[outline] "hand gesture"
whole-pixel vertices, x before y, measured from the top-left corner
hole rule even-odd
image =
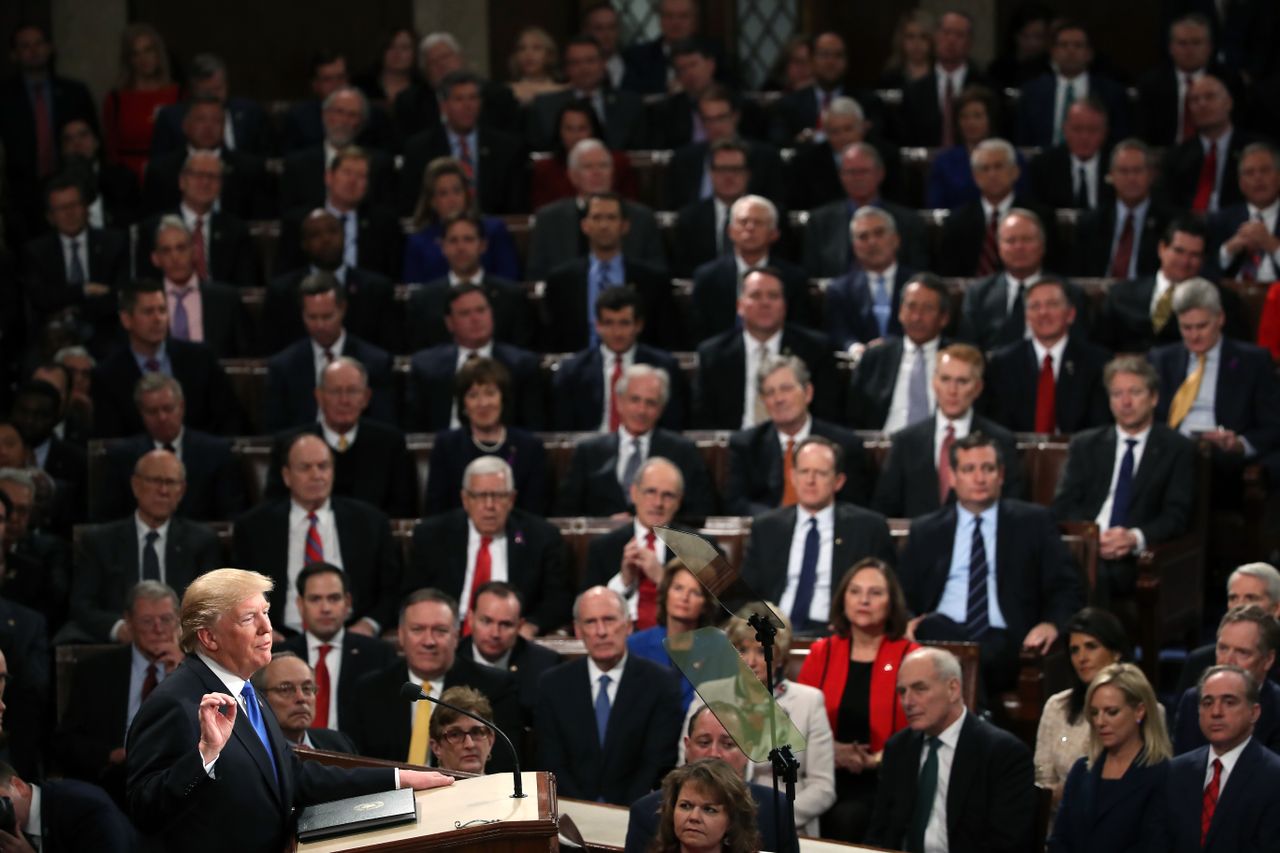
[[[1058,629],[1051,623],[1043,622],[1034,626],[1028,633],[1023,643],[1023,649],[1036,651],[1042,654],[1046,654],[1058,636]]]
[[[219,756],[231,734],[238,711],[238,706],[234,698],[224,693],[209,693],[202,697],[199,707],[199,717],[201,734],[198,746],[204,762],[208,764]]]
[[[22,834],[12,834],[0,829],[0,850],[3,853],[35,853],[34,849]]]
[[[452,776],[432,771],[420,771],[401,768],[399,771],[400,787],[404,788],[408,787],[414,790],[423,790],[452,785],[455,780]]]

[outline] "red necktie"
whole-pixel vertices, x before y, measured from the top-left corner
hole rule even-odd
[[[318,516],[312,511],[307,517],[309,523],[304,546],[304,565],[322,562],[324,561],[324,549],[318,526]]]
[[[317,661],[315,666],[316,694],[316,709],[312,725],[316,728],[329,728],[330,689],[331,690],[330,676],[327,666],[327,655],[333,647],[329,644],[321,644],[318,649]]]
[[[614,367],[611,374],[609,392],[609,432],[616,432],[620,422],[620,416],[617,405],[616,386],[622,375],[623,370],[621,357],[615,354]]]
[[[1182,125],[1179,132],[1177,141],[1180,142],[1194,138],[1196,133],[1194,123],[1191,116],[1191,109],[1190,98],[1193,79],[1192,75],[1188,74],[1185,77],[1185,87],[1183,103],[1182,105],[1183,117]]]
[[[657,599],[657,588],[654,582],[646,576],[642,576],[638,586],[638,596],[636,630],[642,630],[656,625]],[[645,546],[651,551],[656,552],[656,537],[651,529],[647,534],[645,540]]]
[[[794,439],[789,437],[786,441],[785,450],[783,456],[783,467],[784,489],[781,506],[794,506],[798,500],[792,480],[793,464]]]
[[[974,275],[985,276],[994,273],[999,267],[999,259],[997,247],[997,235],[999,220],[999,210],[993,207],[981,250],[978,265]]]
[[[54,171],[55,165],[52,125],[48,104],[45,98],[45,85],[37,85],[32,89],[36,139],[38,177],[45,177]]]
[[[1116,247],[1109,273],[1110,277],[1117,279],[1128,279],[1134,241],[1134,225],[1132,212],[1126,211],[1120,237]]]
[[[490,548],[492,537],[488,536],[481,536],[479,548],[476,557],[471,589],[470,599],[462,632],[463,636],[469,636],[471,632],[472,618],[478,591],[481,587],[490,582],[492,570],[492,559]]]
[[[1221,761],[1215,758],[1212,764],[1213,770],[1213,776],[1203,793],[1201,823],[1201,846],[1203,847],[1209,831],[1219,796],[1222,765]]]
[[[158,683],[157,664],[153,663],[148,666],[141,690],[141,700],[145,701],[156,687]]]
[[[941,143],[943,147],[951,147],[954,143],[954,108],[953,104],[954,92],[952,77],[948,74],[945,81],[942,115],[942,130]]]
[[[1035,432],[1043,434],[1053,434],[1055,430],[1056,419],[1055,402],[1056,390],[1052,354],[1046,353],[1039,376],[1036,399]]]
[[[197,275],[201,281],[208,281],[208,274],[205,241],[203,227],[203,217],[198,216],[196,220],[192,234],[193,257]]]
[[[937,465],[939,492],[939,504],[945,504],[952,487],[953,478],[951,465],[949,457],[951,447],[955,442],[955,435],[954,426],[949,423],[947,427],[946,434],[940,448]]]
[[[1197,212],[1204,212],[1208,210],[1217,176],[1217,141],[1211,141],[1208,152],[1204,157],[1195,195],[1192,204],[1192,211]]]

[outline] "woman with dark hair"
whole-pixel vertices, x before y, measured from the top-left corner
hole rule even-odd
[[[967,86],[956,99],[954,107],[956,144],[938,152],[930,168],[926,189],[926,206],[932,208],[954,209],[978,200],[981,195],[972,174],[970,159],[974,147],[983,140],[1000,135],[1001,122],[999,100],[991,90],[981,86]],[[1021,173],[1015,186],[1015,192],[1020,193],[1025,190],[1027,180],[1022,155],[1018,152],[1017,159]]]
[[[756,805],[747,785],[725,761],[709,757],[672,770],[662,782],[662,808],[656,836],[650,850],[657,853],[756,853],[761,844],[757,828]]]
[[[437,758],[437,766],[443,770],[483,774],[494,744],[495,735],[492,729],[445,706],[436,706],[432,710],[428,726],[430,751]],[[493,719],[493,710],[489,699],[477,689],[462,685],[455,685],[444,691],[440,698],[444,701],[486,719]]]
[[[573,196],[577,193],[568,177],[568,153],[580,140],[589,138],[604,139],[604,129],[591,103],[585,99],[567,102],[561,109],[556,120],[557,133],[551,155],[534,161],[531,180],[531,205],[534,210],[555,201]],[[614,190],[626,198],[635,200],[637,192],[637,179],[626,152],[610,151],[613,162]]]
[[[109,227],[125,228],[136,220],[140,205],[140,193],[136,175],[126,167],[116,163],[107,162],[101,148],[101,141],[94,126],[83,117],[72,117],[64,122],[59,129],[59,143],[65,171],[75,177],[81,185],[84,199],[89,209],[89,225],[96,228]]]
[[[0,468],[12,468],[19,469],[26,468],[30,462],[28,449],[22,436],[15,425],[8,419],[0,420]]]
[[[510,376],[505,366],[493,359],[478,356],[462,365],[455,376],[455,394],[460,427],[437,433],[432,449],[425,498],[425,513],[429,515],[461,507],[461,491],[464,471],[469,463],[482,455],[494,455],[506,461],[513,469],[517,494],[516,507],[542,515],[546,509],[546,454],[541,440],[530,432],[504,424],[505,404],[511,395]]]
[[[998,56],[987,69],[987,76],[998,89],[1018,88],[1029,80],[1051,70],[1048,61],[1049,32],[1054,13],[1048,6],[1038,2],[1025,2],[1015,7],[1008,23],[1003,46]]]
[[[761,87],[762,91],[775,91],[785,94],[803,89],[814,84],[812,45],[812,37],[806,34],[797,34],[792,36],[778,53],[777,57]]]
[[[1131,647],[1123,626],[1113,614],[1100,608],[1086,607],[1073,616],[1066,629],[1067,646],[1073,672],[1073,686],[1052,696],[1046,702],[1040,719],[1034,756],[1036,784],[1053,789],[1054,804],[1060,799],[1067,775],[1077,760],[1086,754],[1090,729],[1085,700],[1091,681],[1103,668],[1130,657]]]
[[[663,645],[663,640],[709,625],[712,621],[713,605],[707,597],[697,579],[681,561],[672,558],[665,567],[657,591],[657,624],[627,637],[627,649],[638,656],[666,666],[675,667]],[[687,678],[681,676],[682,710],[687,710],[694,697],[694,688]]]
[[[411,86],[420,84],[422,80],[416,61],[418,37],[413,28],[400,26],[388,31],[379,51],[379,58],[367,72],[353,80],[354,85],[362,91],[371,102],[388,110],[392,109],[397,96]]]
[[[103,105],[103,131],[108,159],[129,168],[141,184],[149,154],[156,116],[161,108],[177,102],[180,90],[170,74],[169,55],[162,37],[149,23],[135,23],[126,27],[121,37],[118,85],[106,94]]]
[[[892,51],[879,80],[878,88],[901,89],[933,70],[933,37],[937,22],[932,14],[922,9],[914,9],[902,15],[899,19],[892,38]]]
[[[453,157],[441,157],[431,161],[424,170],[422,188],[413,219],[414,227],[420,229],[406,239],[402,279],[408,283],[424,283],[447,276],[450,268],[441,248],[444,221],[466,210],[476,211],[463,166]],[[513,239],[504,222],[498,217],[482,216],[484,235],[487,246],[482,258],[482,267],[485,273],[515,281],[520,279],[519,260]]]
[[[869,824],[875,794],[877,773],[886,740],[907,724],[897,693],[897,673],[903,659],[917,645],[904,637],[908,620],[905,596],[893,570],[882,560],[869,557],[858,562],[846,572],[832,594],[831,621],[835,633],[812,644],[797,681],[822,690],[835,740],[836,804],[821,818],[822,836],[854,843],[861,841]]]

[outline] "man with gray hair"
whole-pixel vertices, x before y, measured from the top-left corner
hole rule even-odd
[[[593,515],[615,515],[623,517],[632,510],[630,494],[641,464],[651,457],[660,456],[670,460],[680,469],[686,485],[683,509],[688,516],[705,516],[713,513],[716,502],[706,467],[695,444],[681,434],[656,426],[670,397],[670,375],[663,369],[644,364],[634,364],[625,369],[615,388],[618,400],[619,426],[617,431],[583,439],[575,446],[568,473],[560,486],[555,511],[560,516]]]
[[[1172,215],[1166,204],[1152,196],[1151,189],[1156,176],[1154,152],[1141,139],[1129,138],[1118,142],[1111,151],[1106,179],[1114,192],[1114,200],[1101,204],[1080,218],[1077,227],[1075,262],[1070,268],[1073,274],[1085,276],[1104,276],[1125,280],[1153,274],[1159,266],[1157,245]]]
[[[414,83],[398,94],[393,105],[395,123],[404,140],[424,131],[437,132],[442,122],[439,99],[441,83],[448,74],[467,69],[467,61],[461,44],[450,32],[434,31],[423,36],[416,47],[418,65],[423,81]],[[520,126],[519,106],[508,85],[484,79],[481,89],[482,108],[480,114],[480,122],[483,126],[505,132]]]
[[[567,103],[584,100],[591,104],[604,130],[604,141],[613,150],[627,150],[643,147],[647,140],[643,101],[635,92],[623,90],[611,90],[606,84],[605,56],[598,42],[589,35],[579,35],[566,40],[563,49],[563,65],[567,86],[564,90],[538,95],[527,110],[527,145],[532,150],[550,150],[558,136],[557,117]]]
[[[557,528],[535,514],[516,508],[515,477],[509,464],[498,456],[484,455],[473,460],[462,473],[461,508],[423,518],[414,528],[410,560],[402,587],[405,591],[428,587],[441,590],[459,601],[459,615],[469,627],[477,591],[489,581],[504,581],[518,589],[523,597],[526,620],[520,631],[528,638],[555,630],[565,623],[569,610],[571,590],[562,537]]]
[[[1228,610],[1254,604],[1271,616],[1280,618],[1280,573],[1273,565],[1263,562],[1253,562],[1239,566],[1229,575],[1226,586]],[[1216,642],[1195,649],[1186,657],[1175,693],[1179,695],[1195,685],[1203,672],[1216,662]],[[1280,682],[1280,667],[1274,665],[1267,676],[1268,680]]]
[[[880,207],[866,206],[857,209],[850,220],[848,234],[856,264],[853,269],[831,280],[825,292],[826,329],[836,350],[853,352],[891,335],[902,337],[903,327],[898,316],[904,288],[917,271],[908,264],[899,262],[899,251],[903,244],[894,216]]]
[[[193,57],[187,71],[187,84],[192,96],[212,96],[224,104],[226,116],[223,132],[222,145],[224,150],[264,155],[268,153],[268,127],[265,112],[254,100],[230,94],[226,65],[221,57],[212,53],[200,53]],[[185,103],[163,106],[157,115],[151,142],[151,158],[184,148],[182,124],[187,108]]]
[[[1280,275],[1280,216],[1280,150],[1268,142],[1255,142],[1243,147],[1238,166],[1238,181],[1243,201],[1224,207],[1210,218],[1214,261],[1225,277],[1260,282],[1275,282]]]
[[[235,287],[211,280],[201,272],[193,241],[193,234],[182,217],[176,214],[165,214],[156,224],[151,252],[151,262],[160,273],[168,307],[169,333],[172,338],[204,343],[220,358],[231,358],[250,354],[249,317]]]
[[[285,155],[280,182],[279,208],[284,213],[300,208],[308,210],[325,205],[327,184],[325,178],[340,151],[356,144],[368,153],[367,199],[378,204],[390,204],[393,198],[393,165],[391,157],[386,153],[383,132],[389,132],[389,126],[380,131],[372,128],[390,124],[380,109],[372,107],[364,94],[354,87],[343,85],[325,96],[320,110],[323,138]]]

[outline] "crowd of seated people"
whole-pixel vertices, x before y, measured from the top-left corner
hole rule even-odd
[[[775,93],[755,92],[709,32],[697,0],[659,0],[657,38],[622,44],[620,12],[607,2],[584,4],[578,31],[560,45],[540,26],[523,28],[498,79],[484,78],[452,34],[390,30],[363,76],[341,50],[316,49],[304,98],[269,110],[233,89],[238,71],[208,52],[180,60],[145,22],[124,29],[117,83],[96,107],[85,84],[55,73],[48,30],[21,23],[10,36],[17,75],[0,85],[0,534],[1,792],[22,803],[105,797],[103,836],[129,845],[129,723],[182,660],[183,592],[199,575],[228,564],[267,576],[275,657],[252,681],[289,744],[472,773],[511,769],[509,752],[469,718],[396,698],[404,681],[499,723],[530,768],[555,772],[559,795],[631,808],[628,849],[689,846],[694,836],[741,849],[793,849],[798,834],[912,850],[1118,850],[1159,836],[1162,849],[1240,850],[1280,834],[1280,811],[1259,795],[1280,778],[1279,575],[1280,420],[1280,117],[1274,109],[1280,66],[1253,42],[1280,22],[1228,6],[1166,19],[1168,61],[1132,81],[1095,51],[1086,25],[1025,3],[1000,59],[986,70],[972,56],[974,21],[961,11],[903,16],[882,79],[854,79],[839,31],[791,39],[770,76]],[[776,825],[769,764],[750,760],[735,741],[763,714],[708,695],[678,663],[711,632],[742,657],[804,736],[796,798]],[[744,612],[725,613],[663,529],[706,535],[778,622],[772,671]],[[1191,651],[1176,693],[1158,681],[1161,644],[1189,641],[1148,631],[1162,554],[1193,552],[1174,594],[1215,644]],[[1019,692],[1064,653],[1070,660],[1033,707],[1016,711]],[[713,812],[759,828],[715,826]]]

